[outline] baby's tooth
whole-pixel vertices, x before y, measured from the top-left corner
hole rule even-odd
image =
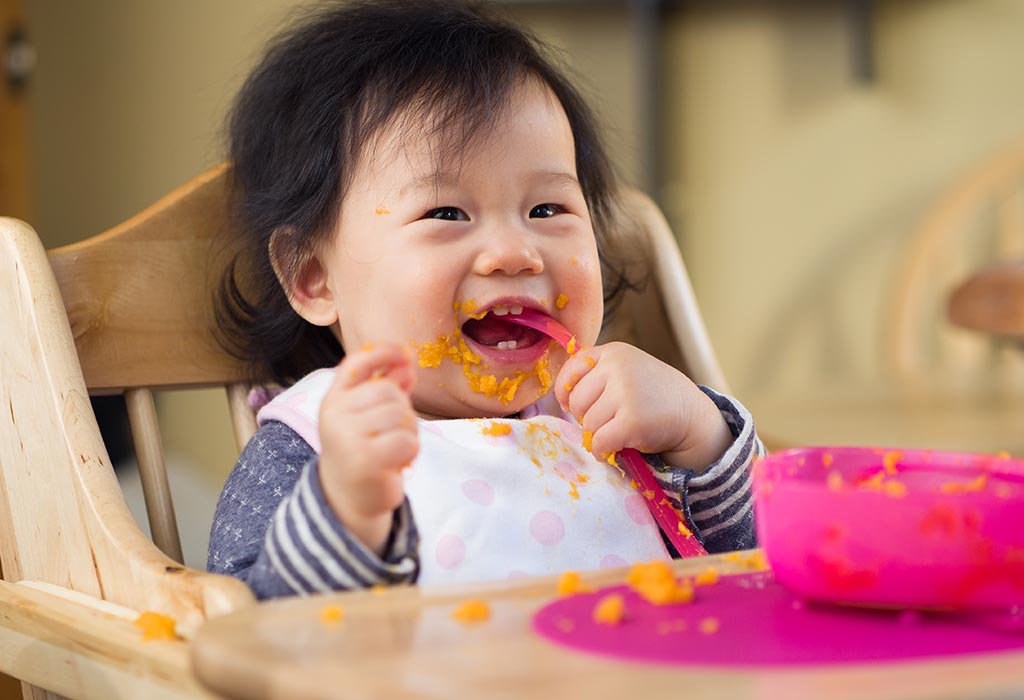
[[[514,305],[510,307],[510,312],[514,315],[519,315],[523,312],[523,307],[519,305]]]
[[[497,306],[491,309],[491,313],[497,316],[503,316],[509,314],[509,309],[503,306],[499,307]]]
[[[515,350],[517,347],[517,341],[515,340],[510,340],[506,342],[507,348],[505,349],[511,350]]]

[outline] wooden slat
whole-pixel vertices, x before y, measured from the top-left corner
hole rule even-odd
[[[218,347],[213,337],[210,299],[225,260],[218,249],[226,229],[226,171],[220,166],[197,178],[128,221],[99,236],[51,251],[49,256],[67,311],[85,381],[91,394],[116,393],[135,387],[161,388],[218,386],[246,379],[245,367]]]
[[[179,563],[184,561],[168,477],[153,394],[149,389],[131,389],[124,392],[150,529],[154,543],[169,557]]]
[[[237,448],[240,453],[255,433],[257,428],[255,417],[248,403],[247,398],[249,389],[248,385],[237,383],[226,386],[230,414]]]

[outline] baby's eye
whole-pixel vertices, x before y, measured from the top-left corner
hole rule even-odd
[[[535,206],[531,210],[528,217],[533,218],[549,218],[564,212],[564,209],[559,205],[548,203]]]
[[[468,221],[469,217],[464,211],[456,207],[438,207],[427,212],[423,217],[425,219],[435,219],[449,221]]]

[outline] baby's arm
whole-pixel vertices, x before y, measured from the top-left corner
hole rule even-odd
[[[319,466],[316,452],[297,433],[282,423],[272,421],[262,426],[245,448],[222,493],[217,508],[210,539],[208,570],[234,576],[246,582],[260,599],[289,595],[367,587],[377,584],[414,582],[418,573],[418,536],[407,501],[394,514],[391,540],[382,557],[369,550],[338,521],[319,488]]]
[[[754,546],[750,469],[753,458],[764,452],[748,412],[738,402],[696,385],[676,369],[625,343],[609,343],[577,354],[564,365],[555,382],[558,402],[580,421],[585,431],[592,433],[592,451],[599,456],[630,447],[649,454],[658,454],[666,466],[654,470],[674,505],[686,515],[694,531],[710,552]]]
[[[341,363],[320,408],[319,427],[322,449],[320,460],[320,484],[329,505],[348,530],[369,548],[380,555],[392,530],[393,513],[405,500],[402,468],[410,464],[418,452],[418,427],[410,396],[414,380],[411,355],[408,350],[395,345],[380,345],[350,353]]]

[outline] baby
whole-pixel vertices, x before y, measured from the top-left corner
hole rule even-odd
[[[709,552],[754,546],[749,465],[763,450],[747,410],[629,344],[597,342],[603,319],[630,281],[607,249],[609,219],[615,196],[610,169],[585,102],[526,33],[477,7],[447,0],[412,3],[374,0],[322,9],[276,40],[243,87],[229,125],[237,228],[247,237],[222,287],[218,309],[227,348],[266,369],[266,378],[288,387],[258,411],[259,430],[243,452],[222,493],[211,535],[209,569],[240,577],[262,598],[406,582],[441,583],[614,566],[677,555],[646,507],[653,498],[670,505]],[[643,451],[663,493],[641,493],[615,465],[614,454],[625,447]],[[527,309],[546,314],[567,328],[575,338],[571,354],[537,331],[508,320]]]

